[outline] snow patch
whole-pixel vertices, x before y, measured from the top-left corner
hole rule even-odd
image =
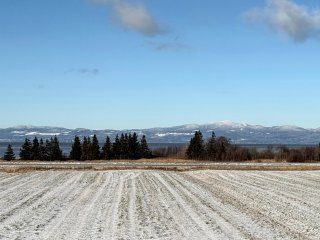
[[[159,137],[174,136],[181,136],[185,135],[186,136],[191,136],[195,134],[193,133],[156,133],[155,135]]]
[[[34,132],[30,132],[25,134],[27,136],[33,136],[37,135],[44,136],[58,136],[62,134],[60,133],[48,133]]]

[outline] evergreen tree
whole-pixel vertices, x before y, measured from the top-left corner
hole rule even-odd
[[[128,159],[129,157],[128,151],[129,153],[128,144],[129,138],[127,134],[125,135],[122,133],[119,140],[119,159]]]
[[[94,133],[94,137],[93,135],[91,146],[90,144],[91,158],[92,160],[96,160],[100,159],[100,149],[98,140],[96,135]]]
[[[50,142],[47,138],[46,141],[46,143],[44,149],[45,149],[44,156],[44,160],[48,161],[51,160],[51,158],[50,160],[52,153],[51,155],[52,149],[52,143],[51,145],[52,137]]]
[[[10,161],[15,159],[15,155],[13,151],[12,146],[9,144],[4,155],[3,159],[7,161]]]
[[[89,137],[87,137],[87,159],[85,160],[92,160],[93,159],[91,147],[91,138]]]
[[[203,137],[201,132],[200,131],[196,131],[194,136],[190,141],[186,154],[188,159],[194,159],[199,160],[203,158],[205,150],[204,147]]]
[[[74,141],[72,145],[72,148],[70,154],[70,158],[74,160],[80,160],[82,155],[82,148],[80,140],[81,139],[77,136],[75,136]]]
[[[54,160],[62,160],[62,150],[60,148],[59,142],[57,137],[55,135],[53,142],[54,149],[53,156]]]
[[[53,161],[54,160],[52,156],[53,156],[53,138],[50,138],[50,140],[46,140],[46,160],[51,161]]]
[[[216,160],[218,147],[216,139],[216,136],[214,132],[212,132],[212,136],[208,141],[206,145],[206,149],[207,159],[212,160]]]
[[[123,151],[122,156],[123,154],[122,159],[130,159],[130,144],[131,134],[128,135],[126,132],[124,139],[122,153]]]
[[[84,137],[82,145],[82,151],[81,160],[85,160],[84,161],[88,159],[88,154],[89,146],[87,137]]]
[[[109,160],[113,158],[112,147],[112,145],[109,137],[107,135],[106,140],[103,147],[102,148],[102,158],[106,160]]]
[[[55,137],[50,139],[50,141],[47,141],[46,146],[48,160],[52,161],[57,160],[62,160],[62,152],[59,145],[59,142],[56,136]]]
[[[140,157],[145,158],[151,158],[152,156],[152,152],[151,152],[147,143],[147,141],[145,135],[143,135],[140,142]]]
[[[39,150],[39,160],[46,160],[46,149],[42,138],[40,139]]]
[[[121,150],[119,137],[120,136],[116,135],[115,142],[113,144],[113,148],[112,146],[113,151],[114,159],[120,159],[120,150]]]
[[[137,134],[135,132],[131,135],[130,133],[129,138],[129,159],[139,159],[140,157],[140,143],[139,145]]]
[[[26,138],[24,143],[20,149],[20,153],[19,154],[21,160],[31,160],[31,150],[32,146],[30,140],[27,138]]]
[[[226,137],[220,136],[222,137],[218,137],[216,141],[217,142],[216,145],[217,145],[216,150],[216,160],[220,161],[224,161],[226,159],[227,151],[231,144],[230,139],[227,139]],[[272,152],[271,150],[270,152]]]
[[[31,150],[31,159],[34,160],[39,160],[40,156],[40,147],[39,142],[36,136],[33,141],[32,147]]]

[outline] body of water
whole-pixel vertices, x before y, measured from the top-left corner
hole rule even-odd
[[[3,157],[4,153],[5,152],[8,145],[9,144],[11,144],[16,155],[18,158],[20,149],[23,143],[21,142],[10,142],[12,143],[6,142],[0,142],[0,157]],[[245,145],[241,145],[241,146],[249,148],[255,148],[259,151],[263,151],[268,149],[271,145],[273,151],[277,151],[278,149],[282,144],[247,144]],[[179,147],[184,145],[187,143],[149,143],[149,146],[151,150],[158,148]],[[71,148],[72,143],[62,143],[64,142],[60,143],[60,147],[65,155],[69,155]],[[292,148],[299,148],[309,146],[311,145],[291,145],[293,144],[289,145],[286,145],[287,147]],[[99,146],[102,147],[102,145]]]
[[[8,144],[12,144],[11,145],[17,158],[19,155],[20,149],[23,144],[22,142],[0,142],[0,157],[4,157],[3,156],[8,146]],[[153,149],[160,148],[177,147],[185,145],[185,143],[149,143],[149,146],[151,150]],[[69,155],[71,149],[72,143],[65,143],[61,142],[60,145],[60,147],[63,152],[63,154],[68,155]],[[102,147],[102,144],[99,146]]]

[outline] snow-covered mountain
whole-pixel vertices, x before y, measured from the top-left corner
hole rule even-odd
[[[109,129],[103,130],[93,130],[80,128],[76,129],[70,129],[54,127],[20,126],[10,128],[0,129],[0,142],[22,142],[26,137],[31,139],[35,136],[46,139],[56,135],[61,142],[71,142],[76,134],[80,137],[89,136],[96,134],[101,142],[108,136],[113,139],[117,134],[132,132],[137,132],[138,135],[145,135],[150,143],[181,143],[188,142],[196,130],[200,130],[206,138],[210,137],[213,130],[217,136],[226,136],[236,143],[247,144],[318,144],[320,141],[320,128],[314,129],[307,129],[296,126],[292,126],[288,125],[282,126],[265,127],[260,125],[251,125],[244,123],[236,123],[229,121],[218,122],[198,125],[199,124],[190,124],[178,126],[163,128],[137,129],[123,130],[113,130]]]

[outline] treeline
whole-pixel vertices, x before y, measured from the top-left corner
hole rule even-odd
[[[36,136],[32,142],[27,137],[20,149],[19,156],[21,160],[38,160],[43,161],[66,160],[70,159],[82,161],[89,160],[98,160],[102,159],[106,160],[117,159],[128,159],[133,160],[143,158],[152,158],[152,153],[150,150],[145,136],[143,135],[140,142],[136,133],[131,134],[121,134],[120,138],[117,134],[114,142],[111,142],[110,138],[107,137],[101,149],[96,134],[92,138],[88,137],[84,137],[82,142],[78,136],[75,136],[69,156],[64,156],[60,147],[59,141],[56,136],[44,142],[41,138],[40,142]],[[10,144],[8,147],[4,155],[3,159],[9,161],[15,159],[15,155]]]
[[[152,153],[150,150],[145,136],[143,135],[140,142],[136,133],[130,134],[121,134],[120,138],[117,134],[114,142],[112,143],[108,135],[100,151],[99,143],[95,134],[92,139],[92,141],[90,137],[84,137],[82,143],[79,137],[75,137],[70,154],[70,158],[74,160],[93,160],[102,159],[106,160],[119,159],[127,159],[134,160],[142,158],[152,158]]]
[[[232,144],[230,139],[222,136],[220,137],[216,137],[214,131],[211,137],[206,141],[203,140],[202,132],[196,131],[193,138],[191,139],[186,151],[186,158],[189,159],[199,160],[220,161],[240,161],[261,160],[266,159],[278,161],[299,162],[303,162],[320,161],[320,145],[317,147],[305,147],[297,149],[290,149],[284,145],[276,149],[269,147],[263,151],[259,151],[255,148],[250,148],[242,147],[236,144]]]
[[[48,139],[44,142],[42,138],[41,137],[40,142],[37,137],[34,138],[32,142],[27,138],[26,137],[25,141],[21,147],[20,150],[19,156],[21,160],[38,160],[47,161],[62,160],[63,158],[62,150],[60,148],[59,142],[57,137],[56,136],[48,140]]]

